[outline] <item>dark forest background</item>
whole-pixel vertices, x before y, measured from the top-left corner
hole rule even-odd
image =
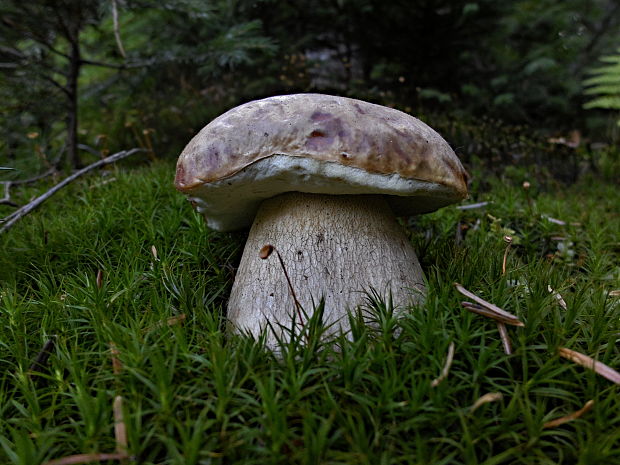
[[[443,134],[466,162],[474,156],[489,165],[549,162],[560,177],[575,178],[583,162],[592,164],[591,148],[608,147],[617,140],[620,103],[620,2],[613,0],[422,0],[216,0],[212,1],[46,0],[31,2],[4,0],[0,7],[0,155],[4,164],[19,165],[21,160],[73,168],[120,149],[138,146],[147,149],[149,158],[175,157],[192,135],[217,114],[246,101],[271,95],[298,92],[322,92],[354,97],[398,108],[424,119]]]

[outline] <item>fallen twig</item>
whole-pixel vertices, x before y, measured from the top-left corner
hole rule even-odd
[[[521,327],[525,325],[514,316],[508,318],[504,316],[486,308],[481,305],[472,302],[462,301],[461,304],[463,307],[472,312],[492,319],[498,322],[511,325]]]
[[[144,149],[135,148],[127,151],[122,151],[108,157],[100,160],[84,168],[69,176],[50,189],[45,193],[17,210],[2,220],[3,224],[0,228],[0,234],[11,228],[17,221],[31,212],[39,206],[45,201],[61,189],[79,177],[96,168],[110,164],[143,150]]]
[[[114,431],[116,443],[116,449],[119,454],[127,454],[127,448],[128,444],[126,426],[124,421],[123,406],[123,400],[122,396],[118,395],[114,398],[113,407],[114,427]]]
[[[497,325],[500,336],[504,350],[507,355],[511,355],[512,351],[511,342],[505,323],[497,321]]]
[[[4,183],[3,181],[4,187],[4,197],[0,200],[0,204],[4,205],[8,205],[13,207],[17,207],[19,206],[15,203],[11,201],[10,191],[10,187],[13,183],[10,181],[5,181]]]
[[[18,205],[11,200],[10,190],[12,186],[16,185],[27,184],[35,182],[57,172],[55,168],[51,168],[43,173],[39,175],[35,176],[31,178],[19,180],[1,181],[0,184],[4,184],[4,197],[0,201],[0,205],[8,205],[14,207],[18,207]],[[8,170],[14,170],[11,168],[2,168]]]
[[[44,463],[43,465],[69,465],[82,464],[92,462],[100,462],[112,460],[124,460],[128,458],[127,453],[92,453],[90,454],[79,454],[49,461]]]
[[[567,310],[567,305],[565,301],[559,292],[555,291],[549,284],[547,288],[550,293],[554,296],[560,306],[561,307],[565,310]]]
[[[620,373],[601,362],[599,362],[588,356],[579,352],[566,348],[560,347],[558,351],[560,356],[586,368],[593,370],[598,374],[615,383],[620,385]]]
[[[558,225],[564,226],[568,224],[572,226],[581,226],[581,223],[577,222],[574,222],[568,223],[562,220],[557,219],[543,213],[542,217],[546,219],[551,223]]]
[[[455,346],[454,342],[451,342],[449,347],[448,352],[444,366],[441,371],[440,376],[434,379],[431,383],[431,387],[436,387],[448,376],[449,370],[453,361],[454,354],[455,350]]]
[[[474,404],[469,408],[469,412],[472,413],[477,409],[484,404],[501,400],[503,397],[502,393],[495,392],[485,394],[476,400]]]
[[[581,409],[571,413],[565,416],[547,422],[543,424],[543,428],[554,428],[568,422],[578,418],[584,414],[591,410],[594,404],[594,400],[588,400]]]
[[[502,322],[516,326],[524,326],[524,323],[519,320],[516,316],[481,298],[466,289],[460,283],[454,283],[457,290],[462,294],[474,300],[478,305],[475,305],[470,302],[462,302],[462,305],[467,309]]]
[[[457,206],[456,208],[460,210],[468,210],[480,208],[484,207],[493,202],[490,201],[485,201],[481,202],[472,204],[462,205]]]

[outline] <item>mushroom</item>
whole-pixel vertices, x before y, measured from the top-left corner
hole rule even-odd
[[[374,290],[392,301],[397,310],[421,303],[425,293],[424,276],[412,246],[395,216],[407,216],[429,212],[467,197],[467,174],[447,142],[436,132],[418,119],[397,110],[354,99],[318,94],[297,94],[272,97],[247,103],[232,109],[212,121],[189,142],[178,159],[175,183],[177,189],[186,194],[210,227],[218,231],[231,231],[251,227],[229,299],[227,316],[234,328],[257,335],[268,327],[267,344],[272,347],[295,324],[305,324],[296,307],[301,306],[309,316],[320,299],[324,299],[324,323],[332,330],[348,330],[348,312],[367,303],[367,291]],[[282,258],[262,260],[258,252],[266,245],[272,245]]]

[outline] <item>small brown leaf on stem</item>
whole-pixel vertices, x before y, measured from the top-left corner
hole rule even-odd
[[[103,285],[103,272],[100,268],[97,272],[96,279],[96,284],[98,289],[101,289]]]
[[[444,366],[441,372],[439,377],[435,379],[431,382],[431,387],[436,387],[448,376],[449,370],[453,361],[454,354],[455,350],[455,346],[454,342],[451,342],[449,347],[448,352]]]
[[[565,416],[547,422],[543,424],[543,428],[554,428],[568,422],[578,418],[584,414],[591,410],[594,404],[594,400],[588,400],[581,409],[571,413]]]
[[[259,257],[262,259],[266,259],[271,255],[274,250],[274,246],[270,244],[267,244],[262,247],[259,252]]]
[[[475,402],[469,409],[470,413],[474,412],[477,409],[484,404],[501,400],[503,397],[502,393],[495,392],[485,394],[475,401]]]
[[[615,383],[620,385],[620,373],[608,366],[602,363],[597,361],[586,355],[576,351],[562,347],[558,351],[559,355],[577,364],[594,371],[598,374]]]
[[[516,316],[481,298],[466,289],[459,283],[454,283],[457,290],[462,294],[470,298],[479,305],[490,311],[491,313],[496,315],[495,319],[499,320],[499,317],[503,317],[503,322],[508,324],[512,324],[516,326],[525,326]],[[484,315],[487,316],[494,318],[489,315]]]

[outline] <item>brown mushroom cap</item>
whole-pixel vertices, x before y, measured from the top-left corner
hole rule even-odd
[[[386,194],[397,216],[428,212],[467,197],[467,173],[446,141],[434,130],[416,118],[397,110],[354,99],[318,94],[296,94],[272,97],[243,104],[223,114],[204,127],[187,145],[178,160],[175,187],[189,196],[214,229],[229,230],[250,226],[261,201],[283,192],[293,191],[336,194]]]

